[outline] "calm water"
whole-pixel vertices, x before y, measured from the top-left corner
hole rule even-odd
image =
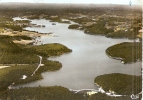
[[[68,29],[69,24],[64,24],[56,23],[56,25],[52,25],[52,23],[47,20],[42,19],[40,20],[32,20],[32,24],[33,23],[40,25],[44,25],[47,27],[41,28],[36,28],[28,27],[25,29],[29,30],[41,32],[45,33],[52,32],[54,32],[52,33],[58,37],[53,37],[45,36],[41,38],[44,44],[49,43],[60,43],[64,45],[73,50],[71,53],[60,55],[62,56],[47,58],[50,60],[54,60],[59,61],[62,63],[62,67],[60,70],[53,72],[46,72],[42,74],[42,75],[44,79],[34,82],[28,84],[22,85],[20,86],[40,86],[38,85],[45,86],[52,86],[56,85],[59,86],[63,86],[72,89],[94,89],[98,88],[94,85],[94,78],[100,75],[112,73],[121,73],[133,75],[141,75],[140,68],[141,70],[141,62],[139,62],[131,64],[123,64],[118,60],[112,59],[107,56],[105,52],[105,51],[108,47],[118,43],[125,42],[131,42],[131,40],[123,39],[115,39],[107,38],[103,36],[99,36],[93,35],[84,34],[84,32],[79,30],[72,30]]]

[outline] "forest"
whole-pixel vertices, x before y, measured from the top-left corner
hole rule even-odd
[[[21,26],[17,24],[30,23],[30,20],[20,21],[13,21],[12,18],[15,17],[24,17],[31,20],[36,19],[44,19],[49,20],[52,22],[66,23],[70,24],[71,20],[77,24],[75,25],[69,25],[69,29],[78,29],[83,30],[86,34],[99,35],[103,35],[110,38],[120,38],[137,39],[138,32],[142,26],[141,19],[142,21],[142,10],[140,6],[132,6],[134,7],[119,5],[96,5],[94,4],[84,5],[62,4],[64,5],[54,4],[30,4],[11,3],[7,4],[0,4],[0,33],[10,29],[11,31],[15,31],[19,32],[23,31],[26,26],[25,25]],[[6,36],[0,35],[0,65],[12,65],[11,67],[0,69],[0,100],[62,100],[87,100],[82,94],[76,94],[70,91],[66,88],[60,86],[42,87],[43,86],[35,87],[31,87],[15,89],[7,89],[13,82],[14,85],[23,84],[42,79],[41,73],[47,71],[55,71],[59,70],[62,66],[61,62],[55,61],[51,61],[47,60],[47,57],[54,56],[59,56],[65,53],[73,52],[72,50],[61,44],[56,43],[40,45],[40,46],[27,45],[15,44],[12,40],[19,40],[23,39],[27,40],[31,40],[31,38],[26,36]],[[141,76],[137,76],[115,73],[98,76],[95,78],[94,82],[100,85],[106,91],[112,90],[119,94],[125,94],[129,95],[134,94],[141,92]],[[105,51],[107,55],[113,58],[118,58],[125,63],[130,63],[140,61],[142,60],[142,43],[140,42],[129,43],[125,42],[111,46]],[[88,98],[88,100],[126,100],[130,100],[130,96],[124,97],[110,97],[101,93],[97,93]],[[39,63],[39,59],[38,55],[42,55],[42,63],[45,66],[41,66],[34,76],[31,76],[32,72],[36,69]],[[123,30],[115,31],[116,27],[118,27],[119,23],[124,23],[120,26],[126,26],[123,24],[130,24],[128,30]],[[23,74],[27,76],[26,80],[21,79]],[[62,19],[66,19],[70,21],[63,21]],[[59,16],[53,19],[52,16]],[[106,28],[109,26],[110,28]],[[23,64],[25,65],[18,65]]]
[[[106,94],[98,93],[96,94],[95,94],[90,97],[89,96],[89,100],[133,100],[129,97],[131,96],[129,96],[115,97],[107,96]],[[139,99],[135,99],[137,100],[141,100],[141,95]]]
[[[64,46],[60,44],[55,43],[53,44],[48,44],[37,46],[24,45],[16,44],[11,41],[14,39],[31,39],[25,36],[12,36],[14,37],[8,36],[2,36],[1,34],[0,39],[0,47],[1,45],[0,52],[0,64],[5,65],[12,65],[11,67],[2,69],[0,71],[1,75],[0,73],[0,90],[5,90],[10,85],[14,82],[15,82],[15,86],[17,84],[21,84],[26,83],[40,79],[42,79],[41,73],[45,71],[52,71],[59,70],[62,66],[62,64],[60,62],[56,61],[51,61],[47,60],[47,57],[52,56],[57,56],[62,54],[65,53],[71,52],[71,50]],[[30,76],[34,70],[35,70],[39,63],[39,57],[36,55],[40,55],[43,56],[42,64],[44,64],[44,66],[40,67],[40,68],[33,77],[31,76]],[[27,79],[23,80],[19,79],[23,76],[21,75],[27,75],[28,77]]]
[[[125,63],[130,63],[140,61],[142,60],[142,43],[140,42],[122,42],[124,43],[116,44],[106,49],[106,52],[109,57],[121,60],[122,61]]]
[[[126,95],[137,94],[141,92],[142,90],[142,78],[141,76],[137,76],[124,74],[116,73],[111,73],[113,74],[108,74],[97,76],[94,81],[97,84],[105,90],[105,91],[109,91],[110,90],[115,92],[115,94]]]
[[[44,87],[38,86],[40,87],[35,87],[15,89],[9,91],[5,91],[0,93],[0,99],[3,100],[14,100],[12,99],[17,100],[88,100],[83,96],[81,95],[83,94],[77,94],[68,90],[69,89],[59,86]]]

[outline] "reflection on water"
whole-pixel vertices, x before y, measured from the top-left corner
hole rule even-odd
[[[108,47],[117,43],[124,42],[131,42],[131,40],[123,39],[112,39],[101,36],[84,34],[84,32],[79,30],[72,30],[68,29],[68,24],[64,24],[56,23],[56,25],[52,25],[52,23],[46,20],[42,19],[43,20],[34,20],[31,22],[40,25],[44,25],[47,27],[41,28],[33,28],[29,27],[25,29],[30,30],[46,33],[53,32],[54,36],[55,35],[59,37],[53,37],[45,36],[40,39],[46,44],[47,43],[59,43],[63,44],[69,48],[73,50],[73,52],[57,57],[51,57],[47,59],[51,60],[55,60],[61,62],[63,66],[60,70],[53,72],[46,72],[41,75],[45,78],[44,79],[24,85],[21,86],[40,86],[38,85],[45,86],[51,86],[55,85],[62,86],[72,89],[82,89],[93,88],[97,88],[94,84],[94,78],[97,76],[105,74],[114,73],[122,73],[134,75],[141,75],[140,68],[141,70],[141,62],[139,62],[131,64],[123,64],[118,60],[112,59],[107,56],[105,52],[105,51]]]

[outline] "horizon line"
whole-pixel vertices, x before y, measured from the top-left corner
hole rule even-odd
[[[90,4],[103,5],[130,5],[128,4],[123,4],[109,3],[55,3],[41,2],[0,2],[1,4],[4,3],[23,3],[36,4],[85,4],[90,5]],[[132,4],[132,6],[142,6],[142,4]]]

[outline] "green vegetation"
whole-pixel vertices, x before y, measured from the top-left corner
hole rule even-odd
[[[124,63],[126,63],[135,62],[139,60],[140,62],[142,58],[142,43],[138,42],[132,42],[134,43],[130,42],[132,43],[128,42],[122,42],[124,43],[117,44],[110,47],[106,49],[107,56],[108,55],[112,57],[112,58],[119,59],[121,58]]]
[[[63,21],[61,17],[57,17],[53,18],[45,16],[44,18],[48,20],[50,20],[50,22],[53,22],[64,23],[70,24],[70,21]]]
[[[32,40],[31,37],[26,36],[22,35],[23,36],[11,36],[9,37],[13,40],[22,40],[20,39],[27,40]]]
[[[45,18],[48,19],[51,21],[49,22],[61,22],[62,21],[60,17],[55,17],[57,18]]]
[[[134,35],[134,32],[130,31],[129,31],[120,30],[116,32],[112,32],[106,35],[106,37],[117,38],[124,38],[135,39],[137,36],[136,32]]]
[[[29,79],[30,77],[30,76],[32,73],[36,68],[36,66],[30,65],[26,65],[24,66],[14,66],[2,69],[0,71],[1,75],[0,73],[0,80],[1,78],[0,82],[1,86],[0,84],[0,90],[6,90],[8,86],[9,86],[14,82],[16,85],[17,83],[17,81],[23,80],[19,78],[22,78],[22,75],[27,75]],[[37,78],[35,76],[32,78]]]
[[[3,23],[9,21],[13,21],[12,18],[11,18],[7,16],[0,16],[0,22]]]
[[[36,80],[41,79],[41,72],[46,71],[53,71],[57,70],[61,68],[61,63],[57,62],[49,61],[46,60],[46,56],[54,56],[63,54],[65,52],[69,52],[72,51],[62,45],[58,44],[57,45],[53,44],[46,45],[40,46],[26,46],[12,43],[12,40],[29,39],[26,37],[18,37],[0,36],[0,63],[7,64],[14,64],[16,65],[9,68],[5,68],[0,70],[0,89],[4,90],[0,92],[0,99],[3,100],[29,100],[27,99],[34,100],[64,100],[84,100],[83,96],[74,93],[65,88],[59,87],[46,87],[28,88],[24,88],[11,90],[5,90],[12,83],[19,84],[27,83]],[[21,4],[19,4],[19,8],[15,7],[14,8],[15,4],[5,5],[0,6],[0,31],[22,31],[25,26],[29,23],[28,21],[24,22],[25,21],[13,21],[11,17],[18,16],[29,16],[28,19],[37,19],[44,18],[45,15],[52,16],[58,16],[58,18],[49,19],[54,22],[67,23],[69,22],[60,20],[65,17],[77,23],[81,25],[81,29],[85,31],[85,33],[92,34],[107,35],[114,38],[119,37],[123,38],[125,37],[134,38],[140,28],[141,24],[138,24],[142,21],[137,19],[137,20],[133,22],[133,25],[129,25],[133,30],[133,34],[128,31],[126,32],[119,31],[115,33],[113,32],[114,26],[118,26],[115,22],[124,22],[128,25],[132,19],[130,16],[134,16],[135,19],[138,15],[142,15],[142,11],[138,6],[137,9],[127,6],[116,6],[109,7],[105,5],[97,6],[98,5],[88,6],[82,5],[76,7],[61,5],[40,4],[42,6],[38,6],[39,4],[29,4],[24,6]],[[99,84],[103,84],[103,88],[108,91],[110,89],[115,89],[115,92],[123,94],[131,94],[131,90],[135,94],[141,91],[141,76],[137,76],[114,74],[110,76],[106,75],[101,82],[98,78],[94,80]],[[141,60],[141,43],[134,43],[133,46],[124,44],[123,43],[123,47],[111,50],[111,52],[105,51],[110,55],[114,57],[122,57],[125,63],[131,61]],[[108,97],[103,94],[99,94],[91,96],[90,100],[96,99],[99,100],[108,100],[107,97],[110,100],[119,100],[122,98],[116,98]],[[36,55],[40,55],[44,56],[42,63],[45,65],[39,68],[39,69],[33,77],[30,76],[36,68],[40,58]],[[29,76],[24,80],[20,79],[24,75]],[[109,26],[113,27],[110,29],[106,29],[105,25]],[[76,18],[82,16],[87,16],[82,18]],[[19,64],[28,64],[26,65],[17,65]],[[70,19],[72,17],[78,19]],[[124,23],[120,26],[125,26]],[[136,49],[131,49],[131,47]],[[124,100],[124,97],[121,99]],[[142,16],[140,17],[142,20]],[[25,25],[22,23],[26,23]],[[116,45],[119,46],[121,45]],[[128,96],[127,99],[128,100]]]
[[[0,27],[0,32],[3,32],[4,28]]]
[[[23,29],[24,28],[18,25],[5,25],[2,27],[5,27],[9,29],[12,29],[14,31],[18,31],[22,32]]]
[[[37,46],[24,46],[18,45],[12,42],[13,39],[29,39],[28,37],[24,36],[12,36],[14,37],[6,36],[0,36],[0,47],[1,45],[0,52],[0,64],[32,64],[37,63],[37,62],[39,59],[40,58],[36,55],[46,56],[44,57],[53,56],[58,56],[64,53],[72,52],[71,51],[71,50],[61,44],[53,43],[55,44],[48,44]]]
[[[132,20],[128,18],[118,17],[109,17],[108,20],[109,24],[110,23],[116,22],[114,21],[121,22],[132,21]]]
[[[32,21],[28,20],[17,20],[14,22],[19,23],[30,23]]]
[[[8,91],[7,91],[0,93],[0,99],[3,100],[14,100],[12,99],[17,100],[87,100],[80,94],[76,94],[72,92],[71,92],[66,88],[58,86],[53,86],[51,87],[34,87],[24,88],[16,89]]]
[[[13,19],[9,17],[0,16],[0,28],[7,29],[12,29],[14,31],[20,31],[21,32],[22,31],[24,26],[21,27],[20,25],[17,25],[17,21],[13,21]],[[19,21],[20,24],[20,22],[23,23],[23,21]],[[28,22],[27,21],[27,23],[28,23]]]
[[[46,71],[54,71],[59,70],[62,66],[62,64],[60,62],[56,61],[52,61],[48,60],[45,58],[43,58],[42,63],[43,64],[45,65],[41,67],[40,67],[37,72],[38,73],[39,72],[40,73]]]
[[[93,20],[86,18],[88,17],[81,17],[83,18],[79,18],[69,19],[79,24],[82,24]]]
[[[71,24],[73,25],[69,25],[68,29],[78,29],[79,27],[79,25],[77,24]]]
[[[96,77],[94,81],[96,83],[100,86],[106,91],[112,90],[113,91],[117,94],[126,95],[137,94],[141,92],[142,90],[142,77],[140,76],[127,75],[125,74],[114,73],[112,74],[107,74],[99,76]]]
[[[31,50],[25,49],[20,47],[16,44],[12,42],[12,38],[13,38],[15,37],[4,36],[0,36],[0,48],[1,46],[0,51],[0,64],[29,64],[38,63],[36,62],[40,59],[39,58],[36,54],[33,54]],[[16,37],[14,38],[18,38],[20,37]]]
[[[63,65],[59,62],[55,61],[49,61],[44,58],[45,59],[41,62],[45,65],[43,66],[41,66],[34,76],[31,76],[34,71],[38,65],[37,64],[31,65],[19,65],[6,68],[0,70],[0,80],[1,78],[0,82],[1,86],[0,84],[0,90],[3,90],[8,89],[6,88],[14,82],[16,84],[14,85],[27,83],[37,80],[42,79],[41,73],[47,71],[54,71],[59,70],[62,66]],[[28,77],[25,80],[19,79],[22,78],[22,75],[26,75]],[[37,62],[38,64],[38,61]]]
[[[51,44],[46,44],[38,46],[36,46],[30,47],[37,52],[35,53],[43,56],[48,56],[46,57],[51,56],[58,56],[64,53],[67,53],[73,51],[69,49],[65,46],[61,44],[55,43]]]
[[[35,19],[40,19],[39,15],[35,15],[31,16],[28,16],[27,19],[32,19],[30,20]]]
[[[70,24],[70,21],[62,21],[59,23],[65,23]]]
[[[135,17],[133,20],[131,28],[132,26],[134,33],[138,34],[138,32],[142,27],[142,16],[138,16],[140,17]]]
[[[89,96],[89,100],[132,100],[130,97],[130,96],[116,97],[107,96],[106,94],[98,93],[96,94],[95,94],[90,97]],[[139,100],[141,99],[136,99]]]
[[[98,21],[97,24],[94,24],[87,27],[84,32],[88,34],[101,35],[105,35],[109,33],[113,32],[113,29],[109,29],[105,28],[105,23],[102,19],[101,21]]]
[[[46,59],[46,57],[51,56],[55,56],[60,55],[64,53],[70,52],[71,50],[64,46],[60,44],[55,43],[53,44],[48,44],[37,46],[29,46],[17,44],[13,43],[12,40],[19,39],[30,39],[26,36],[12,36],[14,37],[8,36],[0,36],[0,64],[12,64],[16,65],[8,68],[5,68],[0,70],[0,84],[3,84],[1,85],[0,86],[0,90],[4,90],[10,85],[14,82],[16,83],[14,84],[21,84],[26,83],[37,80],[42,78],[41,73],[45,71],[52,71],[59,70],[62,66],[63,65],[59,62],[55,61],[50,61]],[[45,65],[39,68],[39,69],[34,76],[31,76],[32,73],[36,68],[38,66],[37,63],[39,63],[39,57],[36,55],[40,55],[44,56],[41,63]],[[23,76],[21,75],[25,75],[29,77],[24,80],[20,79]],[[17,65],[19,64],[29,64],[27,65]]]
[[[130,29],[132,29],[132,31],[129,31],[129,28],[127,31],[123,30],[119,30],[115,32],[112,32],[106,35],[107,37],[116,38],[123,38],[134,39],[138,37],[136,36],[140,33],[138,31],[141,29],[142,25],[142,21],[141,17],[137,17],[137,19],[135,16],[135,18],[129,21],[129,22],[132,22],[131,25]],[[128,21],[126,18],[122,18],[122,20],[121,21],[125,22],[126,19]],[[119,23],[121,18],[116,20],[118,20],[118,21]],[[109,22],[113,20],[111,20],[107,22]],[[117,26],[119,24],[116,23]],[[112,24],[114,22],[110,23]],[[115,26],[115,25],[111,25],[113,26]],[[115,21],[115,18],[114,19]]]
[[[37,72],[36,70],[36,74],[33,75],[35,76],[31,76],[33,72],[37,67],[38,65],[37,64],[34,66],[33,67],[31,70],[28,65],[27,69],[26,67],[25,70],[28,69],[32,71],[30,73],[29,71],[30,75],[30,77],[28,73],[23,75],[27,75],[28,77],[24,80],[19,80],[14,84],[23,84],[31,82],[37,80],[42,79],[41,73],[43,72],[50,71],[54,71],[59,70],[62,66],[62,64],[60,62],[56,61],[51,61],[44,59],[46,60],[42,60],[42,62],[44,65],[45,66],[41,66],[38,70]]]

